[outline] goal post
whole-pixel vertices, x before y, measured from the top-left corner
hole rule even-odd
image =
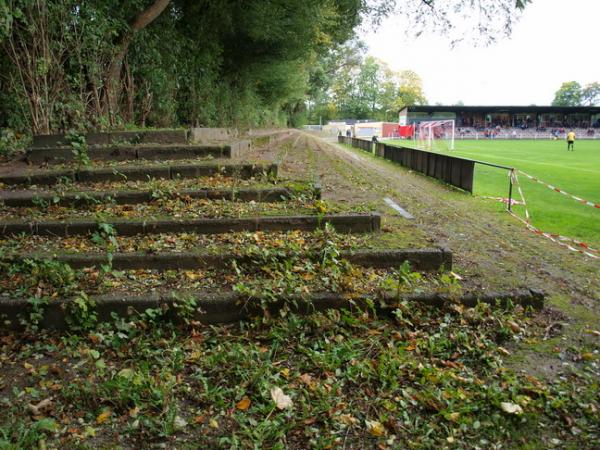
[[[424,121],[419,123],[417,135],[418,142],[421,147],[432,150],[454,150],[455,146],[455,120],[437,120],[433,121]]]

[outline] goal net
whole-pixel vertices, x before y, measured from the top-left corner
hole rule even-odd
[[[417,141],[420,147],[431,150],[454,150],[455,138],[455,120],[439,120],[435,121],[425,121],[420,123],[417,130]]]

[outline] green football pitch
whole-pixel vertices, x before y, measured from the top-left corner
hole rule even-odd
[[[514,167],[558,188],[583,199],[600,205],[600,140],[576,141],[574,152],[567,152],[565,140],[457,140],[453,152],[439,148],[433,150],[440,153],[447,154]],[[559,234],[580,240],[600,250],[600,209],[584,205],[531,180],[520,174],[518,179],[523,191],[531,218],[532,225],[546,232]],[[474,195],[485,197],[508,197],[508,171],[482,165],[475,164]],[[513,211],[524,218],[524,208],[516,205]],[[514,189],[512,197],[516,200],[520,200],[518,192]],[[498,202],[498,209],[503,208],[503,204]]]

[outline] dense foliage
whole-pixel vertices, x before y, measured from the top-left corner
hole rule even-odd
[[[600,82],[593,82],[583,86],[578,81],[571,81],[567,82],[564,82],[556,92],[555,97],[552,103],[553,106],[577,106],[584,105],[589,106],[600,105]]]
[[[314,69],[340,55],[339,49],[354,37],[357,27],[366,19],[375,23],[393,11],[409,16],[412,30],[418,33],[428,27],[449,33],[454,41],[453,25],[476,10],[478,19],[473,25],[473,36],[485,36],[484,41],[505,33],[528,0],[412,0],[404,3],[391,0],[243,0],[218,1],[198,0],[135,0],[124,2],[110,0],[0,0],[0,127],[44,133],[79,128],[106,128],[126,125],[163,127],[183,124],[244,126],[281,124],[296,125],[306,119],[306,99],[320,103],[312,94],[325,92]],[[345,105],[350,113],[357,108]]]
[[[123,122],[149,126],[164,126],[182,123],[207,125],[232,123],[249,124],[280,123],[301,105],[307,85],[307,64],[309,57],[349,38],[365,5],[356,0],[252,1],[235,1],[225,2],[176,0],[172,2],[139,0],[130,2],[65,0],[11,0],[3,6],[0,92],[0,123],[4,126],[41,132],[65,129],[78,125],[93,127],[113,126]],[[148,17],[153,7],[166,7],[151,22]]]
[[[370,56],[363,57],[363,44],[353,41],[331,51],[313,66],[311,73],[311,88],[309,103],[309,120],[314,123],[325,120],[340,118],[375,119],[386,120],[395,116],[398,111],[406,106],[426,103],[421,79],[415,72],[407,70],[398,72],[391,70],[387,64]]]

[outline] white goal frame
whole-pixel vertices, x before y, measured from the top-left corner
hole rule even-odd
[[[454,119],[444,120],[424,121],[419,123],[418,132],[417,136],[419,140],[427,149],[431,149],[433,142],[436,138],[435,133],[435,128],[440,126],[445,128],[446,126],[450,125],[451,132],[450,136],[446,138],[450,140],[449,150],[455,150],[455,130],[456,128]]]

